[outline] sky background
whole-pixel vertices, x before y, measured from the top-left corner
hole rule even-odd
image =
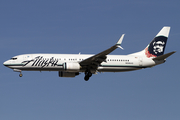
[[[180,32],[180,1],[178,0],[50,0],[0,0],[0,59],[0,120],[180,120],[180,74],[179,70]],[[123,50],[119,49],[115,50],[112,54],[124,55],[139,51],[145,48],[160,30],[164,26],[171,26],[171,30],[165,52],[178,51],[167,59],[166,63],[154,67],[136,71],[116,73],[101,73],[92,76],[88,82],[84,81],[84,73],[74,78],[58,78],[58,72],[23,72],[23,77],[19,78],[19,73],[3,66],[3,62],[16,55],[30,53],[55,53],[78,54],[79,52],[86,54],[96,54],[110,47],[115,44],[121,35],[125,33],[124,40],[122,44]]]

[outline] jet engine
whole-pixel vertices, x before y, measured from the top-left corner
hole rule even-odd
[[[80,74],[78,73],[80,72],[67,72],[59,71],[59,77],[74,77]]]
[[[66,63],[66,61],[63,65],[63,69],[66,71],[71,72],[79,72],[80,68],[81,67],[79,63]]]

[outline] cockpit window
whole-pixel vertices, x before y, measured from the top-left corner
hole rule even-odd
[[[11,60],[16,60],[18,58],[11,58]]]

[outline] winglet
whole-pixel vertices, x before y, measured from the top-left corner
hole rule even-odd
[[[122,34],[122,35],[116,44],[117,46],[118,47],[122,49],[123,49],[121,46],[121,44],[123,40],[125,34]]]

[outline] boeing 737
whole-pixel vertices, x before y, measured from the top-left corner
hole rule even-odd
[[[139,52],[134,53],[127,55],[108,55],[118,47],[122,49],[121,44],[124,37],[124,34],[121,36],[117,43],[108,49],[104,51],[97,54],[91,55],[93,54],[58,54],[26,54],[20,55],[13,57],[9,60],[5,61],[3,64],[7,67],[12,69],[16,72],[20,72],[19,76],[22,77],[22,71],[58,71],[59,75],[59,77],[74,77],[80,74],[81,73],[85,73],[84,81],[88,81],[92,74],[95,74],[99,72],[120,72],[136,70],[147,68],[164,63],[169,56],[175,53],[175,51],[165,54],[164,53],[170,29],[170,27],[166,26],[165,25],[150,43],[146,48]]]

